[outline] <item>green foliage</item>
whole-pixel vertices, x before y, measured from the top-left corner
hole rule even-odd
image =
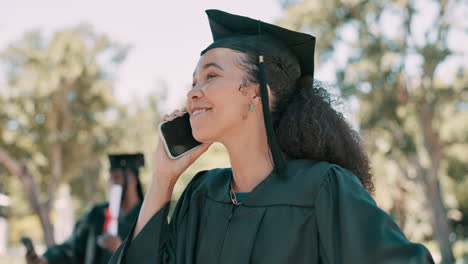
[[[86,202],[95,197],[82,195],[82,185],[86,186],[96,192],[99,187],[90,183],[101,167],[100,161],[110,145],[114,143],[121,132],[115,129],[118,118],[125,109],[117,104],[114,99],[112,86],[114,70],[126,56],[127,48],[112,42],[104,35],[95,33],[90,27],[80,26],[61,30],[48,38],[39,32],[29,32],[0,53],[0,64],[5,74],[6,86],[0,88],[0,146],[4,147],[12,157],[18,160],[25,166],[39,186],[40,194],[39,200],[50,209],[54,201],[54,195],[59,185],[73,182],[75,194]],[[9,179],[5,181],[7,194],[12,197],[12,219],[28,213],[24,190],[16,177],[0,166],[0,177]]]
[[[115,120],[107,117],[119,110],[115,105],[109,73],[105,71],[106,64],[113,64],[114,57],[123,52],[121,48],[112,43],[104,35],[98,35],[85,26],[57,32],[50,40],[45,40],[39,32],[28,33],[20,40],[13,44],[1,54],[1,60],[8,72],[8,84],[2,97],[5,103],[0,111],[1,121],[7,126],[2,126],[0,142],[8,147],[15,157],[28,160],[28,167],[34,173],[45,175],[50,174],[50,144],[58,143],[63,146],[64,170],[62,181],[69,181],[84,164],[91,164],[112,140],[111,126]]]
[[[370,153],[377,182],[377,199],[383,207],[393,214],[404,230],[413,230],[419,241],[423,238],[416,234],[432,234],[426,229],[431,218],[427,215],[431,208],[422,181],[434,169],[442,187],[449,218],[466,223],[468,194],[465,190],[468,183],[466,151],[467,147],[468,123],[466,104],[468,100],[468,73],[463,64],[463,52],[452,48],[448,41],[449,34],[466,34],[467,26],[454,16],[456,10],[465,7],[461,1],[434,1],[402,0],[396,1],[333,0],[329,1],[283,1],[286,17],[278,23],[292,29],[310,32],[317,37],[318,66],[329,63],[335,67],[337,85],[344,97],[359,100],[358,118],[360,131]],[[452,76],[437,75],[450,59],[460,70]],[[427,10],[433,10],[434,19],[426,19],[431,26],[421,24],[421,16],[427,16]],[[425,180],[433,181],[432,177]]]

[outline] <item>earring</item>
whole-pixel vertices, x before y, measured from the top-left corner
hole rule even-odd
[[[250,104],[250,112],[254,112],[254,104]]]

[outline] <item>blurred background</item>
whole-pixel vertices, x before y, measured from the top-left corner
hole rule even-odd
[[[296,0],[174,1],[62,1],[54,0],[32,1],[19,0],[2,3],[0,10],[0,263],[24,263],[24,249],[18,239],[24,235],[32,237],[39,254],[49,245],[62,242],[71,233],[75,220],[95,203],[105,201],[109,166],[106,155],[110,153],[145,152],[147,164],[141,176],[144,185],[150,183],[152,159],[158,137],[157,125],[162,115],[184,105],[185,95],[191,85],[191,77],[201,50],[211,43],[211,35],[204,10],[214,8],[259,19],[317,36],[316,65],[316,78],[330,83],[333,95],[341,97],[335,105],[361,134],[372,162],[376,187],[375,198],[380,207],[391,214],[410,240],[427,245],[438,263],[468,263],[468,118],[468,2],[461,0],[350,0],[302,1]],[[230,166],[224,147],[216,144],[185,172],[177,184],[173,198],[174,203],[190,179],[198,170]]]

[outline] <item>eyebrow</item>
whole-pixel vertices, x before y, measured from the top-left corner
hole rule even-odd
[[[213,62],[210,63],[208,63],[203,66],[203,69],[206,69],[210,67],[215,67],[223,71],[225,70],[220,66],[217,64]],[[193,77],[195,74],[195,70],[193,73]]]

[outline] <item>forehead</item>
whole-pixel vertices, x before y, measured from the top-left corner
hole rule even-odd
[[[219,66],[224,70],[230,70],[236,67],[236,68],[242,58],[243,54],[241,52],[226,48],[218,47],[220,48],[214,48],[209,50],[202,55],[199,60],[195,69],[195,73],[203,70],[206,65],[213,63]]]

